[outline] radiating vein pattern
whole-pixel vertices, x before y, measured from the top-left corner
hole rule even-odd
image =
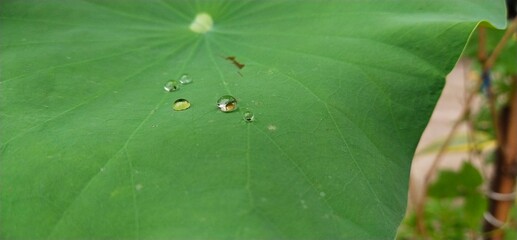
[[[7,239],[392,239],[405,211],[410,162],[419,138],[439,97],[445,76],[457,60],[473,28],[484,19],[499,27],[504,26],[502,2],[486,0],[390,1],[360,0],[329,0],[324,4],[314,1],[267,0],[263,1],[200,0],[102,1],[98,0],[44,1],[0,1],[0,196],[0,238]],[[193,80],[174,91],[164,91],[164,84],[176,81],[185,73]],[[239,107],[226,112],[218,108],[218,100],[228,94]],[[184,98],[191,105],[182,111],[175,111],[172,103]],[[197,16],[204,16],[196,31],[188,28]],[[253,122],[242,117],[248,111],[253,113]]]

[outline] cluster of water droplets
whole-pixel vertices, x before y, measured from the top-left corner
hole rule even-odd
[[[172,79],[174,80],[167,81],[163,87],[165,91],[170,92],[174,92],[180,90],[180,87],[183,85],[189,84],[193,82],[192,78],[187,74],[184,74],[180,76],[178,80]],[[182,98],[178,98],[180,99],[175,100],[172,105],[173,110],[178,111],[182,111],[187,109],[190,108],[190,102],[187,100]]]
[[[237,99],[230,95],[225,95],[221,97],[220,97],[217,102],[217,106],[219,110],[226,113],[236,111],[238,107],[237,103]],[[254,121],[254,116],[252,112],[250,111],[245,111],[243,114],[243,118],[246,122],[250,122]]]
[[[189,84],[193,82],[192,78],[187,74],[184,74],[180,76],[179,80],[171,80],[165,83],[164,88],[165,91],[169,92],[173,92],[179,90],[181,85],[184,85]]]
[[[238,108],[238,102],[236,98],[230,95],[223,95],[218,99],[216,103],[217,107],[221,112],[228,113],[236,111]],[[187,74],[183,74],[177,80],[173,80],[167,81],[163,87],[165,91],[170,92],[174,92],[180,90],[181,86],[189,84],[193,82],[193,80],[191,76]],[[190,108],[191,104],[187,99],[182,98],[178,98],[173,102],[172,106],[173,110],[178,111],[182,111],[186,110]],[[253,122],[255,119],[254,115],[251,111],[247,110],[243,114],[243,119],[247,122]]]

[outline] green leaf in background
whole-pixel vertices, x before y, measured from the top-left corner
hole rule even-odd
[[[487,200],[482,192],[475,192],[477,193],[472,193],[464,198],[464,215],[465,215],[464,219],[471,229],[479,229],[482,222],[483,216],[487,208],[488,204]]]
[[[452,69],[469,36],[479,21],[486,20],[498,27],[505,26],[503,1],[482,0],[396,1],[278,1],[0,1],[1,124],[0,213],[2,239],[131,239],[392,239],[405,211],[410,163],[417,143],[444,85],[444,76]],[[164,92],[163,84],[186,72],[194,81],[173,92]],[[238,101],[238,111],[223,113],[216,108],[217,98],[232,94]],[[180,98],[190,101],[190,109],[174,111],[171,103]],[[244,111],[252,111],[256,120],[248,123],[243,118]],[[206,12],[192,26],[195,16]]]
[[[483,193],[480,188],[483,182],[483,178],[477,168],[468,162],[464,162],[461,168],[457,171],[451,170],[441,170],[436,181],[429,187],[428,195],[433,199],[435,205],[426,206],[430,223],[428,227],[436,234],[436,239],[451,239],[451,235],[460,233],[459,239],[464,238],[464,234],[470,229],[480,229],[483,215],[487,207],[487,201]],[[437,223],[432,224],[433,220]],[[442,219],[437,222],[436,219]],[[441,223],[441,227],[437,226]]]
[[[441,170],[436,181],[429,187],[429,195],[436,198],[452,198],[457,197],[464,196],[468,194],[478,192],[480,187],[483,182],[483,179],[480,173],[475,166],[468,162],[464,162],[460,170],[459,171],[447,170]]]

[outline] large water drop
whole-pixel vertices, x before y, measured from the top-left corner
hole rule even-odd
[[[232,96],[228,95],[224,95],[217,101],[217,105],[219,109],[223,112],[232,112],[236,110],[237,108],[237,100]]]

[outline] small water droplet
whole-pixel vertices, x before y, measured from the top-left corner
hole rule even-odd
[[[193,82],[192,78],[187,74],[183,74],[181,77],[180,75],[179,82],[184,85],[189,84]]]
[[[254,118],[254,114],[250,111],[246,111],[243,115],[244,120],[248,122],[253,122],[255,117]]]
[[[176,99],[178,100],[174,101],[172,108],[176,111],[182,111],[187,109],[190,108],[190,104],[191,105],[189,101],[185,99]]]
[[[325,197],[326,195],[326,193],[325,192],[321,192],[318,194],[322,197]]]
[[[175,80],[172,80],[168,82],[164,85],[164,90],[168,92],[172,92],[177,90],[179,89],[180,83],[179,82]]]
[[[273,131],[277,130],[277,127],[275,125],[270,124],[270,126],[269,124],[267,128],[269,129],[267,130]]]
[[[237,108],[237,100],[232,96],[228,95],[224,95],[217,101],[217,105],[219,109],[223,112],[232,112],[236,110]]]
[[[143,188],[143,185],[141,184],[136,184],[135,188],[138,192],[139,191]]]

